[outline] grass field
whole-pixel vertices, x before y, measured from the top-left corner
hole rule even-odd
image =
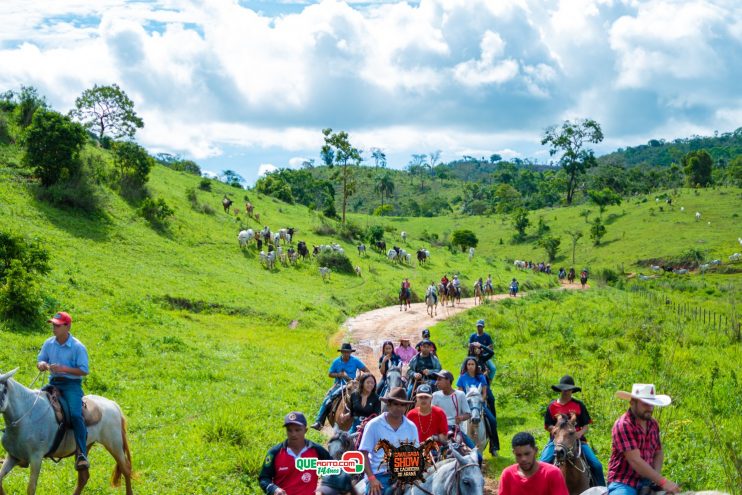
[[[86,392],[102,394],[119,402],[128,417],[135,468],[139,475],[133,487],[138,494],[185,493],[257,493],[257,476],[267,447],[282,439],[281,419],[288,410],[300,409],[313,415],[329,383],[325,370],[337,354],[330,342],[347,316],[394,302],[400,280],[408,275],[418,296],[429,281],[459,271],[466,286],[490,272],[504,292],[508,279],[517,275],[525,289],[554,287],[554,277],[513,271],[511,258],[542,260],[541,252],[530,245],[509,245],[513,229],[499,218],[392,219],[351,216],[357,224],[382,223],[388,227],[387,242],[399,241],[398,232],[405,229],[410,235],[409,251],[418,247],[424,230],[442,235],[457,228],[472,228],[481,240],[474,259],[433,246],[431,263],[423,267],[401,267],[374,253],[359,259],[352,244],[312,233],[323,221],[308,210],[215,183],[213,192],[197,191],[198,200],[218,209],[212,216],[191,209],[185,190],[197,186],[200,178],[158,167],[152,171],[150,187],[155,197],[163,197],[177,212],[168,232],[157,232],[135,213],[134,208],[111,193],[104,214],[88,218],[36,201],[16,169],[0,169],[0,228],[37,239],[50,251],[53,270],[44,283],[47,313],[66,308],[74,317],[73,331],[89,348],[93,373],[85,381]],[[725,260],[735,249],[740,190],[682,191],[675,211],[650,214],[655,201],[610,208],[603,216],[618,215],[609,225],[604,247],[593,248],[585,237],[578,243],[577,264],[613,268],[623,263],[628,272],[637,259],[677,255],[693,246]],[[254,247],[241,252],[235,237],[242,226],[261,227],[244,217],[221,213],[220,200],[228,192],[239,206],[249,197],[264,223],[274,229],[291,226],[300,229],[296,239],[312,244],[340,242],[364,276],[333,274],[330,282],[322,283],[314,262],[267,271],[259,265]],[[551,367],[545,356],[546,335],[523,330],[519,345],[538,354],[538,361],[512,351],[497,354],[500,378],[498,396],[504,414],[503,439],[520,424],[535,428],[547,397],[549,383],[558,379],[566,365],[541,370],[532,385],[534,395],[508,399],[509,383],[541,361]],[[587,367],[581,379],[598,425],[592,437],[603,458],[606,429],[620,406],[607,399],[614,387],[628,387],[635,375],[599,374],[598,348],[582,342],[587,323],[573,329],[574,345],[582,349],[572,365]],[[561,333],[567,332],[567,306],[580,307],[583,297],[594,311],[624,304],[625,292],[607,288],[594,294],[529,300],[480,310],[498,312],[503,329],[514,325],[513,317],[548,306]],[[35,376],[35,356],[49,329],[13,329],[4,321],[0,325],[0,370],[22,368],[16,378],[27,385]],[[684,278],[667,276],[668,289],[728,311],[728,284],[739,290],[739,275],[707,275],[703,286],[679,290]],[[715,394],[739,400],[739,389],[729,372],[740,347],[722,339],[709,339],[706,350],[720,361]],[[69,462],[44,464],[39,493],[59,493],[72,487],[75,474]],[[114,462],[102,449],[93,449],[89,493],[112,493],[107,481]],[[585,224],[576,207],[541,212],[555,233]],[[436,330],[453,362],[461,333],[474,316],[466,316]],[[606,350],[616,351],[616,364],[626,363],[640,338],[638,334],[619,348],[622,338],[607,334]],[[695,443],[680,444],[681,453],[700,463],[702,458],[694,450],[713,438],[691,424],[678,432],[695,431]],[[28,471],[17,470],[4,481],[11,494],[24,490]],[[614,328],[634,327],[634,316],[618,308],[607,322]],[[735,414],[725,419],[732,405],[719,409],[719,428],[732,428]],[[679,406],[673,413],[676,421],[691,421]],[[658,387],[680,390],[684,383],[679,379]],[[712,363],[701,363],[704,378],[715,368]],[[713,473],[720,472],[717,458],[709,454]],[[703,223],[692,220],[695,210],[703,212]],[[672,470],[681,464],[670,458]],[[693,330],[694,340],[705,340]],[[529,374],[518,380],[530,383]],[[663,337],[661,346],[672,344]]]

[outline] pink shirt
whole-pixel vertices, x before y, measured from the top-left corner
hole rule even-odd
[[[407,347],[399,346],[395,349],[395,353],[402,359],[403,364],[408,364],[417,353],[414,347],[410,346]]]

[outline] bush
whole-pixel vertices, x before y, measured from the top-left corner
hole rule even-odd
[[[42,298],[36,278],[32,272],[26,270],[21,260],[13,259],[6,273],[4,282],[0,287],[0,315],[4,319],[12,320],[20,323],[29,324],[38,319],[40,315],[40,307],[42,303]]]
[[[392,205],[387,204],[382,206],[377,207],[374,209],[372,214],[375,216],[389,216],[393,214],[394,209]]]
[[[211,191],[212,189],[212,180],[207,178],[202,178],[199,184],[199,189],[205,191]]]
[[[80,171],[73,177],[56,183],[47,187],[39,187],[37,190],[37,198],[58,207],[74,209],[89,214],[95,213],[103,209],[107,201],[103,190],[98,186],[88,167],[89,163],[83,160],[83,165]]]
[[[0,283],[4,280],[14,261],[19,261],[24,271],[42,275],[48,274],[50,270],[49,261],[49,252],[38,244],[32,244],[23,237],[4,232],[0,232]]]
[[[382,226],[377,225],[373,225],[368,227],[365,234],[365,238],[369,244],[374,244],[377,242],[382,240],[384,236],[384,230]]]
[[[317,256],[317,260],[318,266],[329,267],[333,272],[353,274],[354,272],[354,268],[349,258],[344,253],[328,250],[322,250]]]
[[[129,141],[115,142],[113,149],[114,162],[119,180],[123,182],[125,180],[131,183],[132,186],[138,186],[142,188],[148,180],[149,173],[155,163],[153,158],[148,154],[146,150],[137,144]]]
[[[27,166],[33,168],[36,175],[40,178],[42,186],[48,187],[60,182],[68,181],[77,176],[81,168],[79,155],[87,139],[87,135],[83,127],[57,112],[39,110],[34,113],[32,121],[24,136],[23,143],[25,150],[24,160]]]
[[[346,220],[346,223],[340,227],[339,233],[340,237],[348,242],[353,242],[357,239],[361,239],[363,235],[363,231],[361,227],[354,223]]]
[[[322,213],[325,217],[333,219],[339,219],[335,205],[334,201],[327,201],[322,211]]]
[[[155,200],[151,198],[147,197],[143,201],[139,209],[139,212],[142,217],[149,221],[151,225],[157,228],[166,228],[170,217],[174,215],[174,210],[171,209],[162,198]]]
[[[0,144],[8,144],[12,142],[12,138],[10,134],[9,125],[6,117],[0,114]]]
[[[313,228],[313,232],[318,235],[326,236],[333,235],[337,233],[336,229],[331,225],[326,223],[323,223]]]
[[[458,230],[453,232],[451,240],[451,245],[460,247],[462,251],[470,247],[476,247],[478,244],[478,240],[475,234],[470,230],[463,229],[465,230]]]

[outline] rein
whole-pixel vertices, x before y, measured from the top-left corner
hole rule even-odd
[[[574,444],[569,450],[565,448],[564,444],[555,442],[555,447],[560,446],[565,450],[567,454],[565,457],[567,463],[571,465],[581,473],[585,473],[588,467],[585,461],[582,457],[582,447],[581,449],[582,442],[578,439],[577,453],[574,452],[575,448]],[[555,457],[554,461],[554,465],[559,467],[563,464]],[[578,460],[580,465],[576,464],[574,460]]]
[[[11,427],[15,427],[20,424],[23,419],[30,414],[38,402],[38,401],[42,394],[42,392],[38,391],[35,399],[30,409],[16,420],[11,422],[10,425]],[[46,372],[44,371],[40,371],[29,387],[33,386],[40,376]]]

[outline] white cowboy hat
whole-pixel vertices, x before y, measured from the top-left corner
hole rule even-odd
[[[623,391],[616,392],[615,397],[626,400],[635,399],[641,400],[641,401],[651,405],[661,407],[669,405],[671,402],[671,398],[667,395],[655,395],[655,388],[653,384],[633,384],[631,393]]]

